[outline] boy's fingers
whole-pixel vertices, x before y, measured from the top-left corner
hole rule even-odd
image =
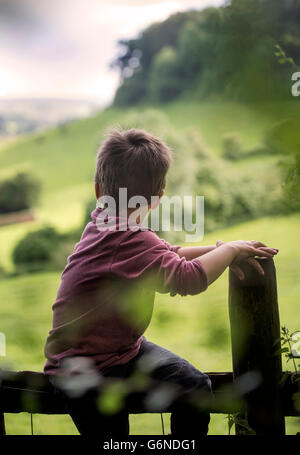
[[[249,242],[253,245],[251,246],[258,247],[264,247],[268,246],[263,243],[258,241],[253,240]]]
[[[270,251],[265,249],[264,250],[262,249],[252,248],[253,254],[253,256],[266,257],[273,257],[275,253],[274,251]]]
[[[271,253],[275,252],[275,255],[279,250],[277,248],[273,248],[269,247],[261,242],[253,241],[251,241],[252,246],[256,248],[258,248],[265,251],[270,251]]]
[[[236,265],[231,266],[230,268],[235,275],[241,280],[243,280],[245,276],[244,273],[240,267]]]
[[[259,263],[258,261],[257,261],[253,258],[249,258],[248,261],[248,263],[252,265],[258,272],[259,274],[264,275],[264,271],[262,267]]]
[[[270,252],[272,254],[277,254],[279,250],[274,248],[266,247],[260,247],[262,248],[258,248],[262,251]]]

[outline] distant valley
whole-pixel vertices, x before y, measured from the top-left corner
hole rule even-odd
[[[29,133],[37,130],[46,129],[59,125],[64,124],[76,119],[87,117],[104,107],[99,102],[90,100],[62,99],[36,99],[24,98],[8,99],[0,98],[0,139],[12,137]]]

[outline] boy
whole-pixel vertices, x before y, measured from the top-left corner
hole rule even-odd
[[[53,306],[53,326],[46,341],[45,354],[47,359],[44,370],[65,400],[69,412],[80,433],[84,435],[129,435],[128,413],[167,410],[171,413],[171,432],[173,436],[191,436],[207,434],[210,416],[204,407],[212,397],[210,379],[186,361],[173,353],[146,340],[143,334],[151,320],[155,291],[183,295],[201,293],[230,266],[241,279],[244,279],[238,263],[247,259],[259,272],[264,273],[254,256],[271,257],[279,251],[254,241],[217,242],[216,246],[175,247],[161,239],[150,229],[145,229],[141,224],[146,213],[155,206],[164,193],[167,172],[171,162],[171,151],[165,143],[143,130],[132,129],[127,131],[113,130],[101,147],[97,156],[95,179],[95,192],[98,201],[103,195],[113,200],[121,211],[121,216],[108,215],[104,208],[97,207],[92,213],[92,221],[88,223],[63,273],[56,300]],[[126,188],[127,194],[126,204],[132,196],[143,196],[148,204],[137,218],[133,229],[128,222],[132,209],[120,207],[119,188]],[[86,365],[90,361],[83,376],[84,390],[80,392],[81,382],[77,382],[79,389],[72,392],[72,371]],[[105,408],[104,394],[109,392],[108,384],[119,386],[111,389],[120,397],[113,410]],[[108,221],[113,222],[113,229]],[[156,197],[155,203],[151,197]]]

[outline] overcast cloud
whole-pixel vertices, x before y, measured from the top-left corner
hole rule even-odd
[[[163,20],[176,11],[220,5],[223,0],[87,0],[0,0],[0,97],[48,97],[93,99],[106,103],[111,101],[119,80],[117,71],[109,70],[109,64],[117,53],[117,39],[135,37],[144,27],[154,22]]]

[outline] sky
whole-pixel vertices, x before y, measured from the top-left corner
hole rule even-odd
[[[224,0],[18,0],[0,0],[0,98],[57,98],[88,99],[107,105],[112,99],[119,82],[119,71],[109,69],[109,64],[118,53],[117,39],[134,37],[151,23],[164,20],[172,13],[193,8],[201,9],[208,6],[220,6]]]

